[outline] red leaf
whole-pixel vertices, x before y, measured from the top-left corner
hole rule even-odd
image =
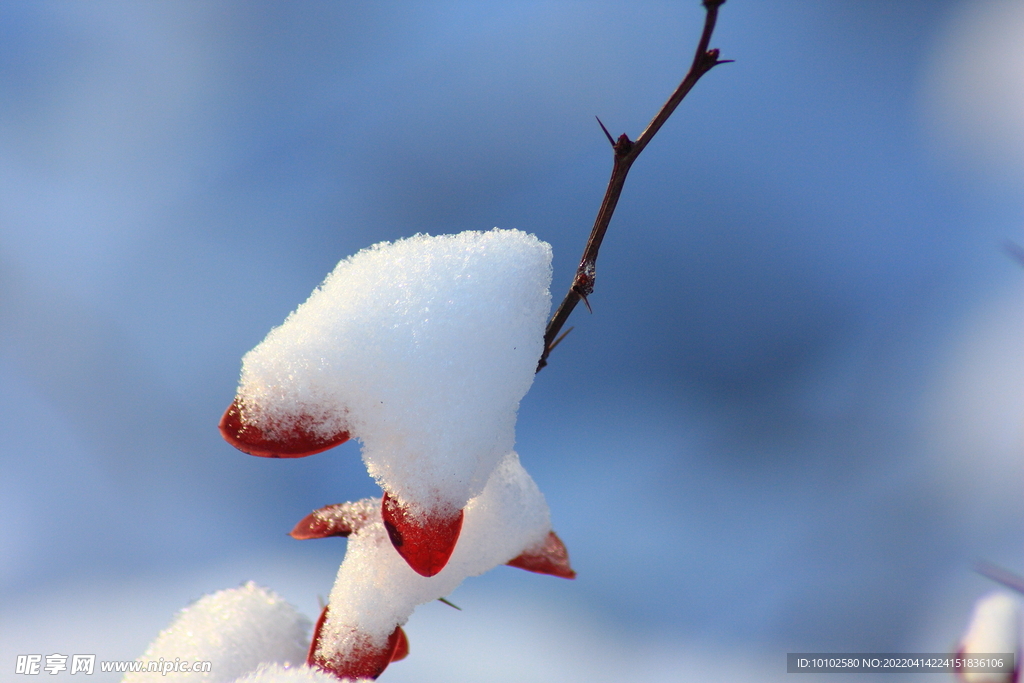
[[[255,456],[278,458],[291,458],[304,457],[327,450],[348,440],[350,436],[347,431],[338,432],[328,437],[318,435],[308,428],[312,425],[312,419],[299,419],[293,427],[283,435],[276,435],[272,438],[265,436],[263,430],[254,425],[244,423],[241,406],[237,397],[228,408],[220,421],[219,428],[224,439],[239,450]]]
[[[307,654],[307,665],[313,666],[317,647],[321,632],[323,626],[327,616],[328,607],[324,606],[314,628],[310,647]]]
[[[447,563],[456,545],[461,529],[464,515],[462,510],[445,515],[436,513],[423,520],[415,518],[385,491],[382,503],[382,517],[392,543],[398,552],[414,571],[423,576],[430,577],[440,572]]]
[[[398,627],[396,631],[398,634],[398,641],[391,657],[391,662],[399,661],[406,658],[409,653],[409,644],[407,636],[402,628]]]
[[[316,510],[305,517],[298,523],[290,533],[293,538],[300,540],[304,540],[337,536],[346,537],[357,531],[370,522],[376,511],[376,499],[364,499],[359,501],[332,505]]]
[[[559,537],[552,530],[546,538],[542,546],[526,551],[507,563],[507,565],[524,569],[528,571],[571,579],[576,578],[576,573],[570,566],[567,549]]]
[[[399,625],[392,632],[383,648],[375,647],[369,643],[369,638],[359,638],[353,651],[345,653],[334,653],[334,656],[325,656],[317,650],[322,628],[326,620],[328,610],[326,606],[321,613],[316,625],[307,659],[307,665],[318,668],[340,679],[377,678],[387,667],[390,662],[400,660],[408,655],[409,649],[407,636]]]

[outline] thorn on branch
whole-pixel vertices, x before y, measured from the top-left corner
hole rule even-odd
[[[596,277],[596,264],[592,259],[582,262],[578,270],[573,284],[573,288],[580,296],[584,297],[590,294],[594,291],[594,285]]]
[[[595,116],[600,126],[610,143],[614,150],[616,144],[614,139],[599,118],[599,117]]]
[[[437,598],[437,600],[457,610],[462,611],[462,608],[456,605],[450,601],[443,597]]]
[[[561,335],[550,344],[548,348],[548,351],[554,350],[561,342],[575,327],[570,327],[561,334]]]
[[[580,297],[590,312],[593,312],[591,307],[587,298],[594,290],[594,285],[596,277],[596,263],[592,260],[585,260],[580,266],[577,272],[572,288],[575,293]]]
[[[705,52],[701,61],[700,69],[705,72],[718,65],[721,64],[734,62],[736,60],[719,60],[720,52],[719,48],[713,48]]]

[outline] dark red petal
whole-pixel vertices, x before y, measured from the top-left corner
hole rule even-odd
[[[337,536],[346,537],[357,531],[370,522],[376,511],[375,507],[376,499],[365,499],[358,501],[332,505],[316,510],[305,517],[298,523],[290,533],[293,538],[300,540],[304,540]]]
[[[314,628],[310,646],[307,655],[307,665],[312,666],[314,665],[314,660],[321,631],[326,619],[328,607],[324,606]]]
[[[401,627],[396,627],[389,637],[383,648],[374,647],[365,641],[357,645],[353,652],[339,653],[335,656],[327,657],[317,652],[318,643],[323,625],[326,620],[328,607],[325,607],[317,621],[307,659],[307,665],[318,668],[342,680],[362,678],[377,678],[387,667],[390,662],[400,660],[408,654],[408,640]]]
[[[409,644],[407,636],[402,628],[398,627],[396,631],[398,635],[398,640],[391,658],[391,662],[399,661],[406,658],[409,654]]]
[[[430,577],[440,572],[447,563],[456,545],[463,522],[463,511],[433,513],[422,520],[415,518],[385,491],[382,503],[382,517],[392,543],[398,552],[414,571],[423,576]]]
[[[350,436],[347,431],[342,431],[327,437],[319,436],[309,429],[312,423],[312,419],[300,419],[293,428],[283,435],[272,439],[264,436],[263,430],[254,425],[244,423],[238,399],[236,398],[224,413],[219,425],[220,432],[226,441],[241,451],[256,456],[276,458],[291,458],[304,457],[327,450],[348,440]]]
[[[540,548],[531,550],[523,553],[507,563],[507,565],[538,573],[551,575],[574,580],[576,573],[570,566],[567,549],[559,537],[551,530]]]

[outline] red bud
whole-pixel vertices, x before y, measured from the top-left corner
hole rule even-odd
[[[447,563],[456,545],[461,529],[464,515],[462,510],[445,514],[434,513],[421,520],[409,514],[408,510],[400,505],[398,501],[385,492],[381,507],[383,520],[393,545],[414,571],[423,576],[430,577],[440,572]]]
[[[348,440],[350,436],[347,431],[338,432],[328,437],[319,436],[309,429],[312,419],[299,419],[289,431],[282,435],[277,435],[273,438],[266,437],[261,429],[255,425],[245,424],[242,418],[242,410],[237,397],[228,408],[220,421],[219,428],[224,439],[238,449],[251,455],[275,458],[291,458],[304,457],[327,450]]]

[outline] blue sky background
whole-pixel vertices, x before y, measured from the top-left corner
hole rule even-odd
[[[409,622],[412,657],[386,672],[386,680],[774,680],[784,678],[786,651],[944,651],[954,646],[974,601],[994,586],[971,571],[980,558],[1023,572],[1024,270],[1001,250],[1002,240],[1024,241],[1024,50],[1024,14],[1018,1],[728,0],[713,43],[730,60],[703,79],[633,168],[599,261],[597,290],[521,405],[517,450],[545,493],[580,576],[574,583],[499,568],[453,595],[464,611],[426,605]],[[380,240],[498,226],[532,231],[555,247],[555,299],[568,287],[607,180],[612,154],[593,116],[634,138],[684,75],[704,14],[698,2],[594,2],[511,3],[7,2],[0,5],[0,561],[0,670],[20,653],[95,652],[100,659],[135,658],[178,609],[203,594],[252,579],[276,589],[311,617],[330,588],[345,542],[295,542],[284,533],[314,507],[377,494],[352,444],[299,461],[245,457],[220,440],[215,425],[233,395],[242,356],[299,304],[341,258]]]

